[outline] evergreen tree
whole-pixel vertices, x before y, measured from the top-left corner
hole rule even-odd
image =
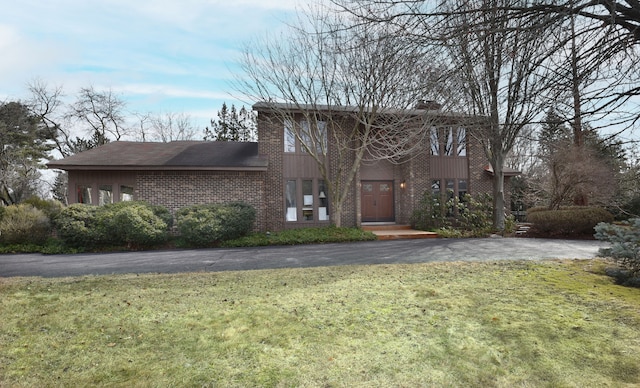
[[[38,170],[43,167],[42,162],[46,158],[53,145],[50,132],[40,124],[39,118],[32,114],[27,106],[19,102],[0,103],[0,200],[6,205],[16,203],[37,193],[37,188],[41,175]]]
[[[230,110],[224,102],[220,111],[218,111],[217,119],[211,119],[211,127],[205,128],[205,133],[204,140],[211,141],[237,141],[244,142],[257,140],[257,129],[256,118],[253,112],[246,110],[244,106],[238,112],[232,103]]]

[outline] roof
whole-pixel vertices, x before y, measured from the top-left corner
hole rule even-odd
[[[507,167],[503,167],[503,172],[505,177],[511,177],[521,175],[521,171]],[[491,175],[494,175],[494,171],[492,166],[487,164],[484,168],[485,171]]]
[[[360,111],[360,107],[347,105],[337,105],[333,106],[329,105],[313,104],[280,103],[276,102],[266,102],[262,101],[256,103],[252,106],[253,110],[260,112],[267,112],[271,111],[278,112],[289,112],[293,113],[298,112],[322,112],[336,114],[342,113],[349,114],[356,114]],[[396,115],[417,116],[426,115],[452,119],[475,118],[480,116],[473,116],[460,113],[450,112],[443,111],[439,109],[409,109],[387,108],[380,108],[378,112],[381,114]],[[372,107],[367,107],[366,110],[370,111]]]
[[[258,143],[252,142],[222,142],[200,141],[150,142],[139,142],[117,141],[58,160],[50,162],[46,165],[50,168],[66,170],[189,170],[266,171],[267,165],[267,159],[258,155]]]

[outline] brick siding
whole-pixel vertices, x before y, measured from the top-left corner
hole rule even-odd
[[[231,172],[189,171],[146,171],[137,173],[135,193],[135,199],[143,200],[155,205],[161,205],[167,207],[174,216],[177,209],[196,204],[223,203],[234,201],[241,201],[252,205],[256,210],[255,230],[264,230],[267,223],[265,217],[265,208],[263,202],[265,195],[265,181],[263,172]]]

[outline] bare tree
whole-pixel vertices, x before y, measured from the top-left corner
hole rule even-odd
[[[343,203],[352,194],[351,187],[363,161],[385,159],[396,162],[408,157],[422,145],[430,127],[422,111],[410,111],[419,99],[428,97],[430,66],[423,50],[410,44],[394,31],[383,26],[362,24],[346,15],[333,14],[323,10],[310,10],[297,27],[292,27],[288,35],[265,39],[247,47],[241,62],[243,73],[238,79],[237,89],[252,101],[260,101],[273,112],[274,119],[288,131],[302,146],[307,154],[314,159],[327,186],[331,207],[331,220],[340,226]],[[327,162],[330,152],[334,162],[330,168]]]
[[[65,106],[62,100],[64,94],[61,86],[51,87],[41,80],[35,79],[28,84],[28,88],[32,97],[28,100],[28,105],[32,113],[39,118],[41,124],[49,134],[50,138],[55,142],[55,148],[63,157],[70,156],[71,141],[72,137],[69,132],[67,123],[65,119]]]
[[[469,113],[486,119],[483,126],[475,132],[494,171],[493,188],[494,212],[493,222],[496,229],[503,230],[505,218],[504,183],[504,167],[506,159],[521,131],[534,122],[542,107],[540,96],[545,89],[545,74],[543,66],[549,55],[545,50],[548,37],[552,30],[538,27],[547,24],[529,20],[524,25],[521,20],[510,18],[507,6],[513,4],[513,0],[461,0],[447,2],[448,16],[441,19],[442,32],[440,36],[447,49],[445,60],[451,62],[452,70],[446,81],[460,85],[464,98],[459,109],[468,108]]]
[[[162,114],[154,114],[150,113],[143,115],[138,115],[140,129],[138,135],[141,141],[154,141],[165,142],[191,140],[197,139],[197,131],[190,116],[185,113],[166,112]]]
[[[130,132],[126,125],[125,114],[125,102],[115,95],[111,90],[103,91],[96,91],[93,86],[81,88],[75,103],[70,106],[68,117],[75,120],[85,131],[95,139],[98,145],[104,144],[112,138],[117,141]]]

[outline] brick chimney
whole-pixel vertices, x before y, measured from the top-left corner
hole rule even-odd
[[[439,110],[442,108],[442,104],[432,100],[418,100],[418,101],[415,106],[415,109],[426,110]]]

